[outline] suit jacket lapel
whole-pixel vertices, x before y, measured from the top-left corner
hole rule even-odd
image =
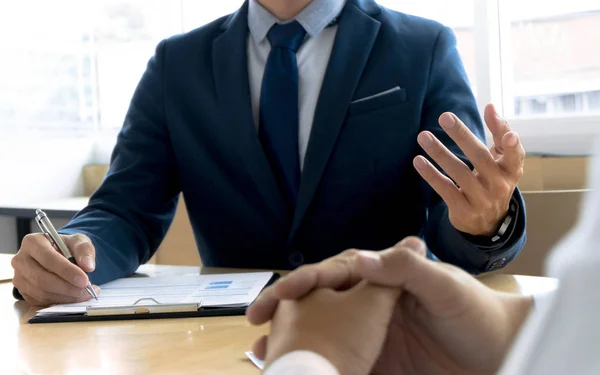
[[[349,0],[340,17],[335,41],[317,105],[305,160],[300,189],[292,229],[289,240],[291,242],[301,223],[309,207],[326,166],[345,118],[347,110],[366,64],[380,27],[380,22],[371,17],[368,13],[374,13],[379,11],[378,6],[369,0]]]
[[[261,145],[254,124],[252,113],[248,75],[247,56],[247,38],[248,34],[247,17],[247,2],[222,25],[223,33],[213,41],[213,65],[216,90],[224,119],[221,125],[229,128],[228,132],[242,161],[260,193],[272,211],[278,223],[283,223],[288,220],[284,211],[285,207],[275,179]]]

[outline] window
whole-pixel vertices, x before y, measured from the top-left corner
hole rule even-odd
[[[546,113],[548,110],[548,101],[549,101],[547,97],[538,97],[532,98],[524,97],[526,98],[519,97],[515,99],[515,115],[533,115]]]
[[[176,3],[166,0],[106,0],[99,2],[95,2],[94,16],[92,20],[94,45],[93,57],[97,76],[93,78],[97,84],[98,118],[98,129],[103,130],[117,130],[121,127],[133,93],[147,65],[149,59],[154,53],[157,44],[165,37],[181,32],[180,9]]]
[[[36,2],[36,12],[30,11],[30,2],[1,2],[0,7],[0,35],[3,52],[0,64],[0,125],[3,134],[23,128],[38,129],[52,128],[69,129],[92,129],[95,120],[94,101],[89,94],[93,91],[89,56],[90,40],[85,38],[86,25],[82,18],[87,14],[85,7],[79,1],[64,1],[71,11],[82,16],[73,18],[68,16],[67,12],[57,10],[50,2]]]
[[[213,21],[223,16],[234,12],[239,9],[243,2],[243,0],[224,0],[214,1],[209,4],[205,1],[193,0],[182,0],[182,11],[183,31],[189,31]]]
[[[32,11],[32,2],[0,2],[0,43],[3,47],[3,57],[0,63],[0,120],[0,130],[5,134],[35,130],[72,134],[81,133],[88,134],[96,129],[120,127],[134,89],[158,41],[162,38],[180,31],[179,25],[180,15],[179,9],[166,0],[105,0],[100,2],[75,0],[56,0],[49,2],[39,1],[33,2],[36,11]]]
[[[3,52],[0,61],[0,132],[2,136],[27,132],[61,136],[95,136],[99,132],[113,137],[122,125],[131,97],[160,39],[196,28],[234,11],[242,5],[243,0],[202,1],[198,0],[39,0],[35,1],[0,1],[0,43]],[[456,36],[459,51],[480,108],[490,101],[497,105],[522,137],[563,136],[571,134],[600,135],[600,48],[600,2],[593,0],[548,1],[541,0],[376,0],[379,4],[388,8],[438,21],[452,28]],[[545,152],[534,148],[529,152]]]
[[[505,87],[508,105],[514,100],[514,110],[507,106],[507,115],[523,116],[528,115],[558,115],[600,113],[600,109],[595,103],[592,96],[600,90],[600,42],[600,3],[595,0],[574,0],[557,2],[541,0],[508,0],[503,26],[509,28],[508,37],[503,40],[503,62],[506,66]],[[541,99],[545,104],[539,105]]]
[[[588,102],[589,110],[592,111],[600,111],[600,90],[596,91],[590,92],[587,94],[588,98]]]
[[[476,60],[474,30],[474,0],[455,0],[451,1],[443,0],[376,0],[381,5],[390,9],[434,20],[452,28],[457,39],[457,46],[462,59],[473,90],[476,92]]]

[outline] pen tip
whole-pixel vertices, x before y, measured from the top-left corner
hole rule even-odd
[[[90,283],[87,288],[86,288],[90,295],[97,301],[98,301],[98,299],[97,295],[95,291],[91,285]]]

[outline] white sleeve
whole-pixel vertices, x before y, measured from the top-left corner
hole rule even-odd
[[[310,351],[300,350],[288,353],[278,359],[271,364],[263,374],[264,375],[340,375],[338,371],[327,359],[320,355]]]
[[[537,305],[524,326],[500,374],[505,375],[600,375],[600,293],[598,289],[600,281],[600,157],[596,154],[588,171],[588,178],[590,191],[585,194],[583,202],[579,203],[580,213],[576,226],[554,247],[546,261],[547,275],[559,280],[559,286],[555,293],[536,300]],[[554,219],[561,220],[560,213],[556,213]]]
[[[556,292],[555,290],[547,293],[534,295],[534,306],[516,339],[501,370],[498,375],[517,375],[526,374],[525,370],[527,367],[540,335],[543,330],[549,315],[552,304],[552,300]]]
[[[598,341],[600,337],[600,294],[597,289],[599,282],[597,266],[591,262],[580,265],[560,279],[560,286],[554,293],[536,298],[536,306],[520,333],[500,375],[596,375],[600,374],[600,349]]]

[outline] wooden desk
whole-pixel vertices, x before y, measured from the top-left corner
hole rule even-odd
[[[19,247],[24,237],[31,232],[31,220],[36,216],[35,212],[37,208],[44,210],[51,220],[56,219],[70,219],[88,204],[89,197],[75,197],[66,199],[54,200],[46,200],[23,202],[0,202],[0,215],[15,217],[17,226],[16,227],[18,245]]]
[[[259,370],[243,354],[249,350],[255,339],[268,332],[268,326],[254,327],[247,322],[244,316],[163,320],[125,321],[82,323],[28,324],[27,320],[34,312],[24,301],[16,302],[11,295],[12,283],[2,283],[0,287],[0,350],[0,374],[75,374],[79,375],[190,374],[259,374]],[[512,292],[527,294],[552,289],[556,282],[552,279],[499,275],[481,278],[483,282],[497,289]],[[179,272],[178,268],[163,266],[143,266],[141,271],[149,275]],[[222,272],[222,269],[203,269],[202,273]],[[183,272],[197,272],[200,268],[186,267]]]

